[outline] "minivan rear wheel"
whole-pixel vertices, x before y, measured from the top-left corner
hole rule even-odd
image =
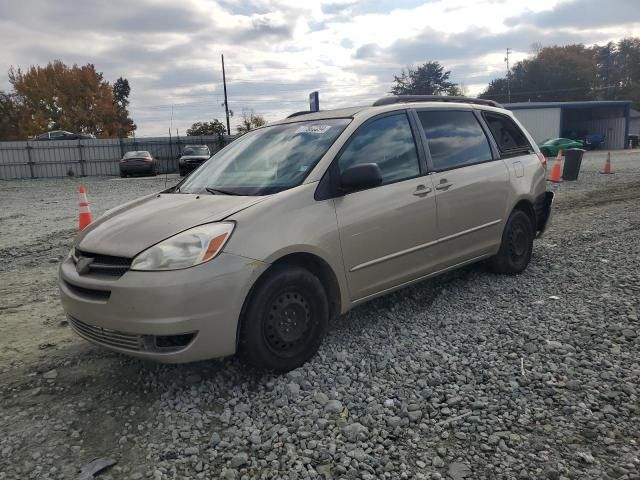
[[[525,270],[531,258],[533,246],[534,234],[534,228],[531,220],[527,214],[521,210],[514,210],[508,218],[503,234],[500,249],[496,255],[490,259],[489,264],[492,269],[497,273],[513,275],[520,273]]]
[[[329,308],[326,293],[319,279],[306,269],[295,266],[276,266],[256,287],[249,300],[242,320],[239,352],[242,358],[257,367],[280,372],[285,372],[299,367],[311,358],[317,351],[328,328]]]

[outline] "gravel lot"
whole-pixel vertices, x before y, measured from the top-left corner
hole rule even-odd
[[[495,276],[481,266],[472,266],[366,304],[335,321],[320,352],[308,365],[281,377],[250,370],[235,359],[178,366],[150,364],[101,350],[76,337],[66,324],[57,296],[56,269],[73,239],[77,208],[76,179],[0,182],[0,432],[0,479],[77,479],[80,467],[97,457],[110,457],[118,462],[98,479],[269,479],[330,478],[573,479],[640,479],[640,187],[640,152],[618,152],[612,156],[615,175],[598,175],[604,161],[603,153],[587,154],[579,182],[549,186],[558,192],[552,229],[536,243],[531,267],[519,277]],[[94,214],[164,186],[164,177],[145,179],[83,179]]]

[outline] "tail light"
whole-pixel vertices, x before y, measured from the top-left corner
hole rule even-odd
[[[537,154],[538,158],[542,165],[545,170],[547,170],[547,162],[546,158],[542,153],[538,152]]]
[[[127,163],[127,160],[126,159],[122,159],[121,158],[120,163]]]
[[[150,163],[154,160],[151,158],[144,158],[144,162],[149,163]]]

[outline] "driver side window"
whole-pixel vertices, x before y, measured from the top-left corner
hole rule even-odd
[[[348,168],[355,165],[367,163],[377,163],[382,174],[383,184],[387,184],[420,176],[418,156],[414,139],[408,119],[404,112],[399,114],[386,116],[371,122],[358,130],[351,139],[347,147],[343,152],[338,161],[340,175]]]

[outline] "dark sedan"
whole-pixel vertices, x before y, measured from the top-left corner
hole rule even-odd
[[[204,145],[186,145],[178,161],[179,172],[181,176],[184,176],[197,168],[212,156],[208,146]]]
[[[120,176],[124,178],[128,175],[141,174],[157,175],[158,167],[156,159],[147,151],[129,151],[124,154],[123,158],[119,161]]]

